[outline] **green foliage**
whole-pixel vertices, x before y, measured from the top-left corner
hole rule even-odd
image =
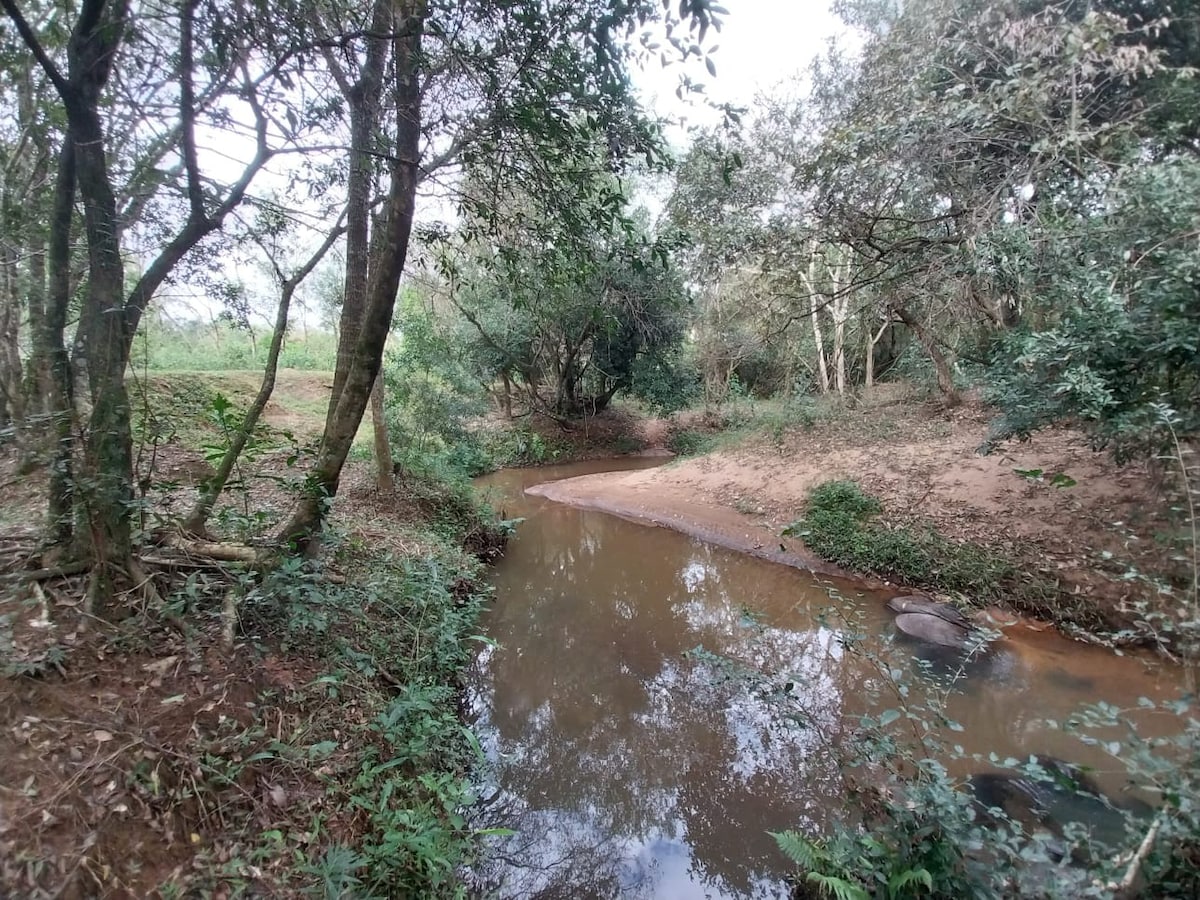
[[[491,432],[484,436],[487,448],[495,462],[496,467],[542,465],[556,461],[562,452],[562,448],[555,446],[538,432],[527,425],[517,425],[512,427]]]
[[[711,450],[714,445],[714,439],[711,435],[699,430],[685,428],[672,431],[667,441],[668,449],[680,456],[688,456],[701,455]]]
[[[629,214],[627,188],[608,171],[569,166],[583,209],[599,205],[596,215],[612,224],[602,230],[591,223],[585,232],[574,232],[549,216],[561,198],[520,191],[492,214],[508,224],[501,235],[484,243],[473,239],[485,223],[466,222],[454,242],[446,241],[438,264],[452,304],[460,315],[459,332],[479,382],[490,385],[498,379],[521,387],[532,408],[570,418],[600,411],[618,394],[634,391],[638,380],[653,402],[671,406],[684,401],[689,379],[677,356],[684,332],[682,312],[685,290],[671,257],[677,238],[653,234],[646,223]],[[539,164],[552,172],[560,167],[545,160]]]
[[[1045,288],[1046,321],[1042,327],[1023,329],[1001,339],[989,376],[988,398],[1003,412],[993,437],[1025,436],[1042,425],[1063,421],[1078,423],[1089,432],[1097,448],[1109,448],[1119,460],[1150,456],[1168,449],[1173,439],[1163,420],[1172,418],[1174,431],[1186,440],[1200,429],[1200,308],[1195,289],[1200,270],[1194,235],[1200,222],[1200,163],[1191,158],[1148,166],[1111,187],[1103,201],[1108,213],[1081,233],[1070,235],[1078,257],[1055,258],[1054,281]]]
[[[491,455],[481,441],[468,430],[467,422],[487,410],[485,391],[470,371],[462,346],[415,293],[408,292],[402,297],[396,323],[400,336],[400,349],[388,358],[384,371],[388,392],[387,417],[395,462],[406,471],[446,480],[477,475],[495,468]]]
[[[679,352],[666,352],[650,356],[639,356],[632,367],[632,395],[646,404],[651,410],[660,415],[664,415],[684,409],[699,400],[702,394],[701,379],[692,362]]]
[[[143,318],[134,353],[134,366],[152,371],[220,371],[256,369],[264,363],[270,336],[270,329],[242,327],[222,318],[210,324],[192,321],[174,323],[164,317],[148,316]],[[333,370],[336,353],[336,336],[328,331],[314,330],[289,334],[281,349],[279,368],[313,371]]]
[[[891,527],[876,520],[882,508],[877,499],[866,494],[854,482],[831,481],[815,486],[810,493],[804,518],[788,526],[784,534],[800,537],[809,548],[823,558],[845,568],[945,590],[960,592],[975,600],[995,599],[1021,582],[1012,563],[979,546],[947,540],[929,526]],[[1036,596],[1037,585],[1020,588],[1027,595]]]

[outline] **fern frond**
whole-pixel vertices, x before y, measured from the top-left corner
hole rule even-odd
[[[819,886],[823,893],[837,900],[870,900],[870,895],[863,887],[857,884],[835,876],[825,875],[814,871],[808,873],[807,880]]]
[[[905,896],[902,890],[915,882],[925,886],[929,891],[933,891],[933,878],[927,869],[922,868],[910,869],[895,874],[889,879],[887,885],[890,898],[899,898]]]
[[[820,845],[810,840],[796,831],[789,830],[782,832],[769,832],[776,842],[780,849],[790,862],[806,872],[818,870],[828,867],[831,861],[829,856]]]

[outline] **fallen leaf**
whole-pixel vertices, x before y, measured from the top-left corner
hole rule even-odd
[[[178,662],[179,657],[176,655],[172,655],[159,660],[142,665],[143,670],[153,673],[161,677]]]

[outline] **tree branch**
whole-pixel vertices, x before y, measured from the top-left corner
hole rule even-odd
[[[10,17],[22,39],[60,95],[64,100],[73,92],[73,88],[46,53],[36,35],[14,0],[0,0],[0,4]]]

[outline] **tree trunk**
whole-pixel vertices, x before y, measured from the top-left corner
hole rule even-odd
[[[926,326],[903,306],[899,306],[894,309],[896,315],[915,335],[933,364],[938,386],[947,404],[955,405],[961,400],[958,391],[954,384],[953,377],[948,361]]]
[[[339,227],[331,231],[319,247],[300,269],[282,283],[279,304],[267,356],[263,378],[256,396],[247,412],[240,429],[233,437],[213,476],[202,485],[196,503],[183,522],[183,530],[191,534],[202,535],[211,512],[270,399],[276,380],[279,359],[287,331],[291,302],[298,287],[317,266],[345,230]]]
[[[132,553],[133,483],[131,413],[125,378],[127,360],[124,321],[124,266],[118,242],[116,205],[105,155],[102,128],[95,107],[79,104],[71,116],[76,155],[76,178],[84,205],[88,252],[88,289],[81,313],[78,343],[86,349],[87,373],[92,409],[84,444],[83,465],[76,495],[82,498],[88,529],[88,548],[94,564],[90,597],[103,607],[110,599],[115,578],[127,570]]]
[[[21,318],[20,277],[17,250],[5,240],[0,250],[0,304],[0,428],[15,423],[19,424],[23,418],[22,368],[19,350],[19,327]]]
[[[877,332],[872,337],[869,332],[865,358],[865,375],[864,382],[867,387],[873,387],[875,367],[874,362],[875,348],[881,338],[891,323],[886,319]]]
[[[834,334],[833,357],[836,389],[839,395],[844,395],[846,386],[845,337],[845,312],[844,303],[839,309],[836,303],[833,309],[834,327]]]
[[[831,287],[830,313],[834,323],[834,346],[833,351],[836,389],[839,395],[844,395],[847,383],[846,371],[845,328],[849,315],[849,302],[848,287],[851,267],[850,256],[847,251],[844,265],[830,267]]]
[[[830,390],[830,381],[823,341],[822,332],[819,321],[819,307],[816,293],[810,294],[811,316],[812,328],[814,335],[820,389],[822,394],[827,394]]]
[[[395,106],[397,126],[397,151],[389,163],[391,182],[380,254],[372,268],[368,301],[352,361],[333,416],[326,429],[317,460],[302,498],[278,537],[304,551],[312,550],[330,498],[335,497],[344,463],[364,413],[374,380],[378,376],[412,229],[419,172],[421,127],[421,94],[419,76],[422,32],[427,11],[424,0],[400,0],[396,7],[399,20],[394,28],[395,80]]]
[[[29,269],[26,299],[30,345],[30,356],[26,367],[23,388],[24,405],[27,412],[45,413],[49,411],[47,400],[50,395],[50,376],[45,356],[39,356],[39,344],[37,336],[44,331],[47,284],[47,268],[46,245],[44,236],[40,232],[28,242]]]
[[[73,411],[73,376],[69,355],[65,345],[65,332],[71,297],[71,238],[75,197],[75,158],[73,141],[68,133],[61,148],[50,223],[47,262],[49,291],[41,328],[34,332],[33,365],[37,371],[44,372],[46,393],[42,400],[44,410],[49,416],[52,445],[48,490],[48,539],[51,544],[66,545],[73,535],[73,468],[74,446]]]
[[[510,376],[507,370],[502,370],[501,375],[503,388],[502,405],[503,412],[508,420],[513,419],[512,402],[512,385]]]
[[[370,234],[370,200],[375,177],[376,155],[376,138],[381,112],[383,80],[389,47],[388,35],[393,15],[393,0],[373,0],[371,34],[366,40],[366,53],[358,80],[351,83],[336,55],[328,49],[325,56],[335,80],[347,103],[350,122],[350,144],[347,188],[346,266],[344,276],[342,305],[338,328],[338,343],[332,389],[326,420],[326,432],[333,426],[336,410],[354,357],[364,318],[372,258]]]
[[[802,270],[801,275],[809,294],[810,316],[814,338],[820,390],[823,395],[830,391],[830,379],[820,323],[820,310],[819,295],[816,274],[817,257],[816,252],[816,242],[812,241],[809,248],[810,255],[807,270]]]
[[[394,465],[390,445],[390,439],[385,417],[385,394],[384,375],[381,369],[371,390],[370,403],[372,419],[374,455],[376,463],[377,488],[386,496],[391,497],[395,494],[394,477]]]

